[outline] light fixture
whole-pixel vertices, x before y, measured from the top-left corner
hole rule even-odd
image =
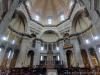
[[[14,40],[10,43],[15,44],[15,40]]]
[[[91,42],[89,40],[85,40],[86,44],[89,44]]]
[[[4,36],[2,38],[3,41],[8,41],[8,38]]]
[[[98,40],[99,38],[100,37],[97,36],[93,37],[93,40]]]
[[[59,51],[59,47],[56,47],[56,50]]]
[[[45,50],[44,49],[44,47],[41,47],[41,51]]]

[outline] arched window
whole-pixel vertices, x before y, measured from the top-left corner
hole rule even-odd
[[[52,23],[52,16],[48,16],[48,20],[47,18],[48,22],[48,24],[51,25]]]

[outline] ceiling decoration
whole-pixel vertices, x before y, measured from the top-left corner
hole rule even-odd
[[[60,16],[63,15],[64,15],[64,19],[67,19],[71,11],[71,6],[70,8],[71,4],[73,5],[74,5],[74,0],[28,0],[26,3],[28,10],[32,19],[37,20],[38,18],[38,22],[44,25],[48,25],[48,17],[51,17],[52,24],[50,25],[56,25],[60,23],[61,21]],[[71,3],[73,2],[73,4]]]

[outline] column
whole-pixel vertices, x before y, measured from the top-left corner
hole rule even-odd
[[[81,54],[80,48],[77,38],[73,38],[71,42],[72,42],[74,49],[74,51],[76,59],[76,66],[80,67],[84,67],[84,65]]]
[[[64,66],[65,64],[67,68],[67,62],[66,53],[63,48],[63,40],[61,41],[59,41],[59,49],[61,60],[62,62],[63,60]]]
[[[24,38],[22,41],[21,47],[17,60],[15,68],[16,67],[27,67],[29,65],[30,61],[30,59],[27,55],[27,54],[30,49],[30,41],[32,41],[28,38]]]
[[[40,53],[41,45],[41,41],[39,40],[37,40],[36,48],[34,56],[34,65],[39,65],[40,61]]]

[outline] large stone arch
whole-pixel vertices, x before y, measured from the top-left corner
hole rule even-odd
[[[81,17],[81,14],[86,13],[88,15],[88,19],[91,20],[87,10],[85,9],[86,8],[82,9],[78,11],[77,11],[72,20],[72,34],[81,33],[86,31],[91,28],[91,23],[90,25],[90,26],[89,26],[85,29],[80,32],[76,32],[75,28],[76,26],[77,19]]]
[[[75,25],[77,18],[83,11],[83,9],[79,10],[75,13],[75,14],[72,20],[72,33],[75,32],[75,29],[74,29],[76,25]]]
[[[61,35],[60,32],[55,29],[50,29],[52,28],[49,29],[48,27],[47,29],[43,29],[39,35],[38,38],[42,38],[40,37],[47,31],[52,31],[58,35],[60,39],[61,38],[63,37]]]
[[[24,13],[20,10],[16,10],[16,12],[14,14],[12,19],[17,15],[20,17],[24,24],[23,23],[24,27],[24,31],[26,32],[27,31],[28,23],[27,18]]]

